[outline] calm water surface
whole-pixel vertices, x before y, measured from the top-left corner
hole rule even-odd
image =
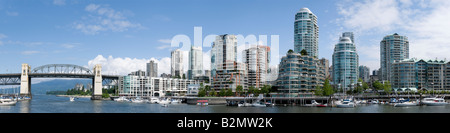
[[[395,107],[387,105],[364,105],[353,108],[325,108],[309,107],[289,106],[285,107],[281,106],[269,107],[235,107],[220,105],[201,106],[181,104],[175,105],[170,105],[167,107],[162,107],[158,104],[136,103],[123,102],[105,101],[92,101],[88,98],[77,98],[74,102],[70,102],[68,97],[58,97],[50,95],[33,95],[33,99],[29,101],[20,101],[14,106],[0,106],[0,113],[450,113],[450,105],[444,106],[424,106],[402,107]]]

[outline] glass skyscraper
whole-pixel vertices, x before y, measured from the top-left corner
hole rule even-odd
[[[386,36],[383,39],[380,43],[380,72],[380,80],[385,81],[391,81],[392,70],[392,64],[396,61],[401,61],[409,58],[409,42],[407,37],[405,36],[401,36],[396,33],[395,34]]]
[[[301,52],[304,48],[307,51],[308,55],[314,57],[318,58],[318,49],[319,31],[319,27],[317,23],[317,17],[307,8],[301,8],[299,12],[297,12],[295,16],[294,31],[294,52],[297,53]]]
[[[202,47],[198,47],[192,46],[191,47],[189,54],[189,62],[188,75],[188,79],[193,79],[195,77],[204,75],[203,74],[203,63],[202,59],[203,59]]]
[[[183,55],[181,50],[179,49],[177,49],[171,52],[171,76],[176,77],[182,78],[184,72],[183,69]]]
[[[359,73],[358,72],[359,62],[359,58],[357,53],[356,48],[352,41],[350,37],[340,37],[339,42],[339,43],[335,45],[334,52],[332,57],[333,73],[333,81],[336,86],[341,89],[350,90],[352,90],[357,85]]]

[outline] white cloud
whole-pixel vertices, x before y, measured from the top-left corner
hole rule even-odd
[[[20,14],[17,12],[12,12],[6,11],[6,14],[9,16],[18,16]]]
[[[420,0],[394,0],[384,1],[368,0],[353,2],[348,2],[352,0],[348,0],[338,4],[338,13],[344,17],[335,22],[345,28],[345,30],[352,31],[361,36],[366,38],[369,37],[377,40],[361,40],[362,45],[357,47],[362,58],[359,64],[368,66],[372,69],[379,67],[379,41],[381,41],[383,36],[395,33],[407,36],[409,40],[410,58],[414,57],[428,59],[433,59],[437,58],[441,59],[449,57],[448,52],[450,49],[450,26],[448,22],[450,19],[450,1],[446,0],[432,0],[428,1]]]
[[[338,13],[344,17],[343,19],[342,26],[349,27],[353,29],[357,32],[369,30],[375,30],[383,32],[388,31],[394,29],[397,24],[402,24],[402,21],[399,9],[397,7],[397,2],[393,0],[384,1],[378,0],[364,0],[363,2],[357,1],[359,2],[350,2],[346,1],[338,4]],[[341,23],[340,20],[336,22]]]
[[[163,43],[171,44],[172,40],[170,39],[161,39],[157,41]]]
[[[89,60],[87,68],[92,68],[97,64],[101,64],[103,74],[126,75],[130,73],[131,72],[140,70],[145,71],[146,71],[146,63],[150,62],[150,60],[154,60],[158,65],[158,75],[162,74],[163,73],[170,73],[170,59],[169,57],[165,57],[159,60],[154,58],[148,59],[127,58],[129,57],[122,58],[120,57],[115,58],[112,56],[108,56],[106,59],[103,55],[98,55],[97,57],[91,60]]]
[[[171,48],[171,45],[160,45],[162,46],[158,46],[157,49],[161,50],[164,49]]]
[[[3,34],[0,33],[0,39],[6,38],[7,36]]]
[[[122,32],[132,28],[142,28],[141,24],[137,23],[131,22],[125,17],[124,13],[115,10],[107,6],[102,5],[90,4],[89,5],[85,7],[85,11],[89,12],[89,15],[87,17],[83,17],[81,21],[77,21],[73,23],[73,28],[77,29],[86,34],[93,35],[97,34],[102,31]]]
[[[61,6],[66,4],[65,1],[66,0],[53,0],[53,4],[56,5]]]
[[[61,47],[63,47],[67,49],[70,49],[75,47],[75,44],[71,44],[67,43],[66,44],[62,44]]]
[[[39,51],[24,51],[22,52],[21,53],[21,54],[26,55],[30,55],[40,53]]]

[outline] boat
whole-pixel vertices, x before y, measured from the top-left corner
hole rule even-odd
[[[16,100],[8,99],[0,99],[0,106],[11,106],[16,105],[17,101]]]
[[[139,97],[135,97],[137,98],[131,100],[131,102],[136,103],[142,103],[145,101],[141,98]]]
[[[253,105],[251,103],[241,102],[239,104],[238,102],[238,107],[250,107]]]
[[[70,101],[73,102],[75,97],[70,97]]]
[[[170,100],[168,99],[162,99],[164,100],[160,100],[159,104],[161,104],[163,106],[170,104]]]
[[[395,102],[394,107],[402,107],[413,106],[417,106],[418,104],[418,102],[408,101],[404,101],[406,102],[402,102],[396,103]]]
[[[370,103],[372,104],[376,104],[380,103],[378,99],[373,99],[373,101],[372,99]]]
[[[336,107],[341,108],[353,108],[355,107],[355,103],[353,102],[352,98],[347,98],[349,99],[344,99],[340,101],[339,100],[336,104]]]
[[[120,102],[125,101],[129,101],[125,96],[121,96],[121,97],[114,99],[114,101]]]
[[[172,99],[171,102],[171,104],[178,104],[182,102],[178,99]]]
[[[158,98],[154,97],[153,96],[150,100],[150,103],[159,103],[160,102]]]
[[[435,97],[433,98],[424,98],[422,101],[422,103],[428,106],[443,106],[448,104],[443,98],[439,98]]]
[[[255,102],[254,102],[250,105],[253,107],[267,107],[265,103],[262,103],[259,101]]]
[[[311,100],[311,104],[305,104],[305,106],[310,107],[327,107],[327,104],[325,104],[319,103],[314,100]]]

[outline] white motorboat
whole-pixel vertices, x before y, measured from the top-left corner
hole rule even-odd
[[[262,103],[258,101],[256,102],[255,102],[251,104],[253,108],[254,107],[267,107],[266,104]]]
[[[158,98],[154,97],[153,96],[150,100],[150,103],[159,103],[160,101]]]
[[[413,102],[407,101],[409,102],[396,103],[395,102],[394,107],[403,107],[412,106],[416,106],[419,104],[417,102]]]
[[[372,104],[376,104],[380,103],[378,99],[374,99],[373,101],[372,99],[370,103]]]
[[[341,108],[354,108],[355,107],[355,103],[351,100],[349,99],[345,99],[341,101],[339,101],[336,103],[336,107]]]
[[[120,97],[113,100],[119,102],[126,101],[130,101],[124,96]]]
[[[251,107],[253,105],[250,103],[240,103],[239,102],[238,107]]]
[[[172,99],[171,102],[171,104],[178,104],[182,102],[178,99]]]
[[[137,98],[131,100],[131,102],[136,103],[142,103],[145,101],[141,98],[139,97],[135,97]]]
[[[448,104],[443,98],[439,98],[435,97],[436,98],[424,98],[422,101],[422,103],[428,106],[443,106]]]
[[[16,100],[8,99],[0,99],[0,106],[11,106],[16,105],[17,101]]]
[[[318,101],[313,100],[312,99],[311,104],[305,104],[305,106],[310,107],[321,107],[326,106],[326,104],[322,104],[317,102]]]
[[[160,104],[164,106],[165,105],[166,105],[170,104],[170,100],[168,99],[162,99],[164,100],[160,100],[159,103]]]
[[[70,97],[70,101],[73,102],[75,97]]]

